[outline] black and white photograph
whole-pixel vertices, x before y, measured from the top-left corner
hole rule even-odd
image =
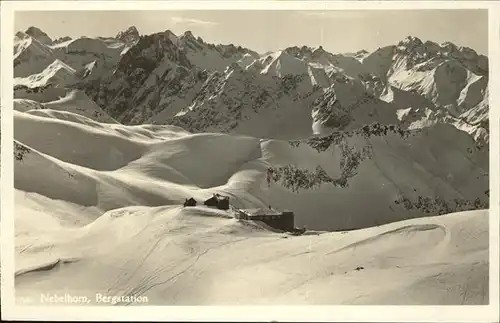
[[[490,215],[490,184],[490,107],[489,10],[484,8],[449,9],[330,9],[229,10],[217,9],[78,10],[66,5],[65,10],[15,10],[10,31],[1,38],[13,37],[12,76],[9,104],[2,97],[2,110],[12,106],[13,166],[12,212],[1,217],[13,217],[13,275],[16,306],[275,306],[400,305],[490,305]]]

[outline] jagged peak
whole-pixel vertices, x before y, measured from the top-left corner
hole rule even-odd
[[[250,56],[256,58],[260,57],[257,53],[247,48],[245,48],[240,45],[235,45],[231,43],[229,44],[219,44],[215,46],[211,44],[208,44],[209,47],[214,48],[221,53],[224,57],[229,57],[235,54],[240,54],[243,56]]]
[[[136,58],[144,55],[148,56],[150,60],[159,62],[165,58],[181,66],[191,68],[192,66],[190,62],[187,58],[184,53],[171,38],[167,32],[159,32],[153,34],[141,36],[137,42],[124,54],[118,64],[116,71],[125,71],[131,68],[138,64],[142,64],[141,61]],[[143,52],[147,48],[151,48],[155,50],[151,52]]]
[[[329,54],[329,52],[324,49],[323,46],[320,45],[320,46],[313,50],[312,55],[314,56],[318,56],[326,54]]]
[[[294,46],[288,47],[283,50],[284,53],[295,58],[300,59],[315,59],[321,57],[325,55],[332,55],[332,54],[325,50],[321,45],[317,47],[311,47],[303,45],[302,47]]]
[[[207,45],[201,37],[197,37],[192,33],[193,32],[189,30],[185,32],[179,37],[182,39],[182,40],[195,43],[198,43],[198,45],[202,44]],[[212,45],[212,47],[214,46],[216,45]]]
[[[309,47],[304,45],[304,46],[299,47],[297,46],[292,46],[285,48],[285,49],[281,51],[285,53],[288,55],[301,58],[305,55],[312,55],[312,49]]]
[[[151,34],[142,35],[140,38],[140,40],[137,45],[148,43],[143,41],[147,40],[151,40],[155,39],[156,40],[160,39],[164,40],[168,40],[169,43],[174,43],[172,40],[171,35],[172,35],[176,36],[168,30],[164,32],[159,32]]]
[[[134,25],[130,26],[126,31],[127,32],[133,32],[139,34],[138,30],[137,29]]]
[[[25,32],[25,34],[29,35],[36,38],[38,36],[48,36],[47,34],[38,28],[33,26],[30,26]]]
[[[419,45],[421,43],[420,39],[410,36],[410,42],[405,45],[401,45],[402,41],[397,47],[397,51],[406,53],[411,52],[410,55],[415,57],[419,56],[420,60],[435,57],[445,57],[457,59],[463,62],[467,61],[468,67],[473,69],[475,73],[483,74],[488,69],[487,56],[480,55],[472,48],[463,46],[459,46],[449,41],[439,43],[427,40],[423,44]]]
[[[450,52],[455,52],[466,53],[472,56],[478,56],[476,51],[472,48],[463,46],[459,46],[449,41],[443,42],[439,44],[435,42],[428,40],[424,42],[420,39],[416,37],[412,36],[408,36],[403,40],[398,43],[398,46],[402,46],[408,48],[412,48],[424,46],[427,49],[434,49],[439,50],[437,49],[444,50]]]
[[[196,37],[193,35],[192,31],[189,30],[185,32],[181,35],[181,38],[186,39],[192,40],[196,40]]]
[[[401,40],[398,44],[398,46],[404,46],[409,47],[422,46],[423,44],[422,40],[417,37],[409,35],[405,39]]]
[[[126,42],[130,42],[137,41],[140,37],[140,35],[136,27],[134,26],[130,26],[130,27],[125,30],[126,31],[121,31],[117,34],[115,38]]]

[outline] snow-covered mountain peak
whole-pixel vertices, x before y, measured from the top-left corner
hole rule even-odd
[[[308,74],[308,68],[307,63],[300,59],[287,53],[287,51],[283,50],[282,51],[278,51],[264,58],[261,58],[261,61],[264,67],[261,73],[281,78],[288,75],[303,75]]]
[[[410,35],[405,38],[398,43],[398,46],[403,46],[407,48],[413,48],[422,46],[423,44],[422,40],[417,37],[412,36]]]
[[[242,58],[246,56],[250,56],[254,58],[255,59],[259,58],[258,54],[248,49],[244,48],[241,46],[237,46],[233,44],[224,45],[222,44],[218,44],[217,46],[216,44],[216,49],[221,53],[222,57],[227,58],[231,58],[237,56],[241,57]]]
[[[449,51],[450,52],[454,52],[458,51],[458,47],[453,43],[448,41],[441,43],[441,47]]]
[[[439,44],[435,42],[427,40],[424,43],[420,38],[409,36],[398,43],[397,48],[400,52],[404,52],[414,54],[416,53],[425,54],[430,58],[435,56],[451,58],[470,60],[478,59],[482,55],[478,55],[476,51],[468,47],[460,46],[448,41]]]
[[[287,54],[295,57],[301,59],[312,55],[312,49],[309,47],[304,45],[304,46],[299,47],[297,46],[293,46],[285,48],[283,51],[284,52]]]
[[[408,64],[413,66],[422,62],[433,60],[439,61],[453,59],[458,61],[476,74],[485,75],[488,68],[487,56],[478,55],[476,51],[470,48],[457,45],[451,42],[444,42],[440,44],[430,41],[423,42],[418,38],[410,36],[399,42],[395,49],[395,54],[401,54],[408,57]]]
[[[326,66],[331,64],[330,58],[334,55],[327,51],[321,46],[314,48],[307,46],[300,46],[302,47],[294,46],[285,48],[283,51],[286,54],[302,60],[308,63],[319,64]]]

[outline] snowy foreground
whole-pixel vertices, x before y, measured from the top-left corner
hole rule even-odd
[[[331,178],[339,174],[340,147],[320,153],[308,146],[235,135],[209,134],[191,134],[179,128],[167,126],[125,126],[114,123],[100,123],[68,111],[19,109],[13,114],[16,145],[15,183],[16,229],[16,296],[19,301],[48,305],[46,297],[80,297],[91,304],[109,305],[117,300],[123,305],[144,305],[145,295],[149,305],[374,304],[433,304],[488,304],[488,210],[480,210],[425,217],[394,202],[403,191],[406,197],[432,191],[449,200],[457,194],[473,199],[488,183],[478,172],[487,166],[485,159],[466,155],[474,145],[467,135],[448,125],[435,125],[406,140],[391,134],[375,138],[349,138],[346,144],[369,144],[373,149],[370,159],[362,162],[346,188],[323,184],[296,193],[274,182],[268,187],[264,179],[266,167],[292,164],[312,170],[320,164]],[[238,221],[228,212],[202,207],[182,208],[183,199],[191,196],[201,202],[216,192],[230,196],[235,208],[265,207],[269,204],[295,211],[297,225],[307,225],[309,230],[302,236],[292,236],[253,222]],[[446,169],[448,173],[438,174],[439,169]],[[96,299],[97,294],[111,297]]]
[[[18,257],[17,261],[16,294],[18,298],[29,298],[35,303],[41,302],[41,294],[87,296],[92,304],[110,305],[113,299],[105,303],[96,299],[96,294],[122,297],[123,304],[129,304],[133,297],[147,296],[149,305],[300,304],[322,305],[329,304],[441,304],[488,304],[488,223],[487,212],[477,211],[452,214],[440,217],[414,219],[373,228],[341,233],[312,234],[284,239],[284,235],[245,225],[224,217],[222,213],[199,208],[187,212],[176,206],[154,208],[138,207],[122,209],[106,214],[87,227],[76,229],[53,228],[33,236],[25,235],[17,237]],[[46,223],[36,223],[34,209],[31,218],[33,225],[40,226]],[[21,196],[17,204],[29,203],[27,197]],[[50,210],[39,210],[50,218]],[[47,201],[39,201],[39,206],[46,205]],[[144,305],[140,301],[130,305]]]

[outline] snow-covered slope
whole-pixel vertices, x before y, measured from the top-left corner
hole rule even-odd
[[[17,32],[14,38],[14,77],[26,77],[41,72],[50,64],[55,60],[54,55],[54,50],[50,47],[42,43],[36,39],[23,32]]]
[[[340,230],[366,227],[421,215],[447,213],[465,208],[486,207],[488,203],[488,151],[477,150],[472,137],[449,125],[436,124],[423,130],[405,131],[393,127],[375,124],[350,132],[340,132],[330,136],[301,141],[260,140],[256,138],[215,134],[186,135],[164,138],[161,133],[175,128],[160,126],[129,128],[125,126],[42,117],[40,114],[15,112],[15,139],[35,151],[34,158],[57,164],[59,160],[88,177],[86,181],[92,186],[94,206],[109,210],[108,199],[113,207],[135,206],[135,200],[126,199],[121,202],[120,194],[154,199],[160,204],[178,204],[191,194],[208,197],[212,191],[222,191],[234,196],[235,207],[265,207],[270,203],[279,208],[291,208],[296,211],[298,223],[320,230]],[[21,176],[28,176],[21,189],[28,190],[33,187],[33,176],[28,174],[40,167],[29,162],[30,154],[18,166]],[[264,171],[270,167],[275,169],[275,182],[269,190],[264,183]],[[44,191],[34,191],[55,198],[57,189],[43,184]],[[139,183],[149,178],[155,189],[141,191]],[[41,171],[36,182],[45,183],[44,179],[61,177]],[[356,203],[353,199],[371,201],[370,216],[365,215],[365,205]],[[98,185],[101,181],[112,186],[102,191],[106,198],[100,196]],[[69,193],[68,185],[61,182],[62,192]],[[209,171],[199,165],[199,161],[212,166]],[[331,208],[332,215],[323,214]],[[71,180],[76,186],[80,182]],[[182,185],[192,188],[186,190]]]
[[[410,220],[379,227],[345,233],[326,233],[283,239],[282,235],[267,231],[258,226],[240,223],[219,211],[199,207],[189,210],[171,206],[154,208],[134,207],[108,212],[90,225],[82,228],[62,228],[52,215],[55,204],[35,196],[19,193],[15,196],[18,202],[39,206],[38,211],[26,208],[23,217],[17,224],[27,232],[44,218],[47,230],[38,234],[41,238],[35,241],[29,234],[17,237],[16,280],[16,297],[32,300],[32,305],[40,305],[39,291],[58,294],[78,289],[78,296],[87,296],[91,305],[331,305],[488,305],[488,214],[483,211],[466,212],[438,217]],[[110,297],[107,303],[96,302],[96,293]],[[72,206],[64,206],[67,212],[82,210]],[[51,253],[44,251],[50,246]]]
[[[102,70],[106,71],[113,68],[116,64],[125,45],[122,41],[115,39],[111,42],[106,42],[99,38],[94,38],[82,37],[75,39],[67,38],[54,43],[46,41],[43,41],[43,37],[34,37],[41,33],[46,34],[39,30],[32,37],[28,32],[30,29],[25,33],[19,32],[15,35],[14,44],[14,76],[21,78],[44,72],[55,60],[68,66],[75,71],[80,71],[86,67],[89,63],[96,62],[96,65],[102,66]]]
[[[116,123],[118,122],[109,116],[84,93],[78,90],[72,90],[58,100],[42,103],[36,101],[25,99],[14,99],[14,109],[23,112],[36,115],[58,118],[69,118],[81,116],[100,122],[109,123]]]
[[[73,82],[75,82],[76,78],[75,76],[76,70],[71,67],[58,59],[56,59],[46,68],[42,72],[35,74],[22,78],[14,78],[14,85],[22,85],[31,88],[37,88],[42,87],[48,84],[59,85],[64,86],[68,85],[71,86]]]
[[[192,304],[253,303],[252,298],[273,303],[330,304],[456,304],[464,300],[459,290],[440,295],[443,284],[466,285],[480,290],[467,296],[465,303],[484,304],[488,253],[487,212],[479,211],[430,218],[426,216],[488,207],[487,152],[476,149],[472,137],[449,125],[433,125],[423,130],[409,131],[374,124],[357,130],[301,141],[262,140],[252,137],[210,133],[193,134],[172,126],[105,124],[82,119],[76,120],[50,118],[14,111],[16,214],[16,296],[27,298],[37,291],[78,290],[87,295],[103,292],[118,295],[147,295],[153,304]],[[294,209],[297,225],[306,225],[311,231],[306,236],[288,238],[257,223],[234,219],[233,213],[200,207],[184,210],[181,205],[187,196],[202,201],[215,193],[228,195],[233,206],[238,208],[273,207]],[[221,274],[230,275],[232,283],[219,284],[212,294],[200,293],[203,288],[192,290],[187,285],[211,286]],[[250,283],[260,288],[241,288],[237,298],[227,295],[249,283],[245,276],[257,270],[267,273],[251,277]],[[370,297],[361,297],[366,291],[364,280],[378,278]],[[321,288],[324,283],[350,286],[350,294],[339,293],[337,288]],[[311,258],[307,268],[296,265],[291,273],[272,274]],[[265,174],[268,168],[275,170],[271,186],[266,185]],[[449,276],[441,283],[430,278],[438,272]],[[179,279],[168,284],[159,284],[178,274]],[[135,273],[128,278],[120,276],[121,271]],[[309,298],[302,295],[302,287],[310,290]],[[264,243],[266,252],[254,251]],[[402,293],[411,295],[403,299],[396,296]],[[314,279],[304,281],[303,274]]]

